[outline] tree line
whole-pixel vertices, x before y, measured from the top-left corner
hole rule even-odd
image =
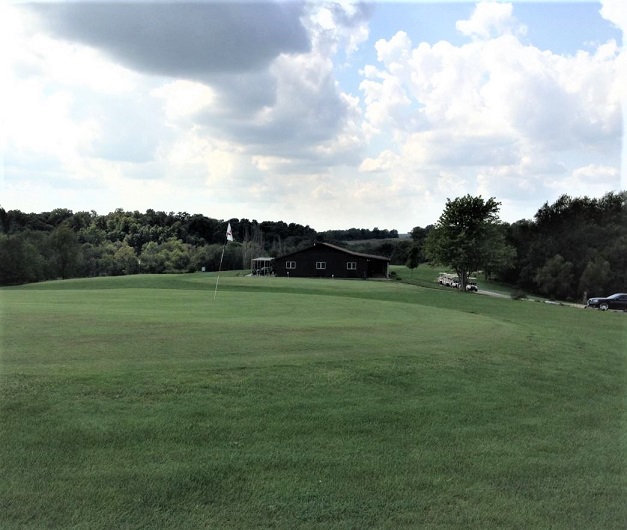
[[[251,259],[263,255],[274,257],[298,250],[319,241],[336,242],[345,235],[367,239],[398,236],[395,231],[359,229],[318,233],[310,227],[294,223],[240,219],[219,220],[198,214],[166,212],[149,209],[144,213],[119,209],[102,216],[93,211],[74,212],[68,209],[56,209],[50,212],[28,213],[0,208],[0,285],[10,285],[61,278],[148,273],[168,273],[218,270],[226,236],[226,227],[230,223],[234,239],[224,250],[222,266],[225,270],[249,268]]]
[[[365,229],[331,230],[318,233],[311,227],[293,223],[239,219],[219,220],[202,215],[148,210],[144,213],[119,209],[105,215],[61,209],[40,213],[28,213],[0,208],[0,284],[8,285],[62,278],[149,273],[216,271],[224,248],[223,270],[248,269],[252,258],[263,256],[274,257],[302,249],[318,241],[349,245],[352,250],[380,255],[391,259],[391,264],[405,264],[412,269],[425,262],[458,270],[462,281],[471,273],[481,272],[487,277],[499,279],[526,291],[566,300],[627,290],[627,192],[611,192],[600,198],[573,198],[565,194],[552,204],[545,203],[531,219],[508,224],[498,219],[499,203],[494,199],[467,196],[448,201],[440,218],[434,225],[413,228],[409,238],[402,239],[396,230]],[[231,225],[235,242],[224,247],[227,223]]]
[[[413,230],[424,238],[421,247],[424,257],[431,262],[451,266],[458,274],[463,288],[470,273],[481,270],[488,277],[495,277],[524,291],[540,293],[556,299],[573,300],[627,290],[627,192],[611,192],[600,198],[573,198],[565,194],[552,204],[545,203],[538,211],[533,220],[523,220],[510,224],[501,222],[498,216],[500,204],[493,198],[484,201],[481,197],[467,196],[448,201],[441,217],[425,238],[423,229],[417,228]]]
[[[349,242],[388,239],[395,239],[399,237],[398,231],[394,229],[393,230],[381,229],[376,227],[372,229],[356,228],[352,228],[345,230],[329,230],[322,233],[325,239],[330,240]]]
[[[516,249],[516,255],[511,266],[498,272],[503,281],[517,284],[521,289],[538,292],[561,300],[580,299],[586,296],[597,296],[627,291],[627,191],[617,193],[609,193],[600,198],[573,198],[565,194],[551,205],[545,203],[538,211],[533,220],[522,220],[507,226],[506,239]]]

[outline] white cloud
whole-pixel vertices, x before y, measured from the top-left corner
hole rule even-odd
[[[619,189],[620,185],[620,173],[617,167],[591,164],[584,167],[578,167],[572,171],[572,177],[571,181],[572,189],[571,195],[576,196],[580,195],[597,196],[603,193],[607,190],[607,183],[613,183],[612,189]]]
[[[363,141],[361,110],[358,99],[342,90],[336,78],[334,59],[340,49],[351,51],[367,34],[364,10],[353,5],[309,4],[301,21],[308,33],[311,44],[309,51],[297,53],[285,53],[278,55],[264,72],[253,71],[235,76],[226,75],[210,82],[215,95],[214,104],[205,108],[196,118],[206,128],[207,134],[216,135],[242,145],[246,153],[258,159],[272,160],[272,168],[294,171],[294,165],[309,166],[314,171],[321,166],[332,164],[341,157],[357,158],[352,154],[361,148]]]
[[[44,33],[37,20],[13,7],[3,6],[1,16],[3,46],[16,52],[3,54],[3,71],[2,90],[5,163],[7,179],[12,186],[16,177],[24,178],[51,179],[77,187],[88,178],[93,180],[93,175],[85,168],[86,160],[109,148],[112,140],[119,143],[125,139],[118,124],[131,124],[134,114],[126,100],[123,113],[127,120],[115,121],[114,131],[106,131],[107,120],[111,124],[112,115],[110,103],[132,96],[139,83],[138,75],[108,60],[97,50],[83,45],[52,39]],[[137,152],[147,134],[135,136],[135,141],[123,146],[124,150],[133,149]],[[91,182],[90,187],[98,187],[97,182]]]
[[[67,86],[82,87],[102,94],[119,94],[130,93],[136,86],[138,76],[129,70],[108,60],[103,54],[92,48],[78,44],[74,44],[50,38],[49,36],[38,33],[28,40],[23,53],[30,55],[23,59],[30,60],[31,68],[41,68],[39,75],[44,76],[51,81],[63,84]]]
[[[215,93],[211,88],[203,84],[186,80],[176,80],[167,83],[152,90],[150,94],[163,99],[165,107],[165,115],[168,120],[173,121],[191,117],[214,103],[216,98]]]
[[[371,13],[371,7],[365,3],[357,2],[338,1],[333,3],[309,2],[306,8],[307,15],[301,19],[308,31],[312,42],[312,46],[332,57],[342,48],[348,56],[358,50],[361,44],[367,40],[369,35],[368,20]]]
[[[69,114],[74,98],[70,92],[62,90],[47,92],[45,87],[36,82],[21,84],[18,95],[9,88],[8,96],[13,103],[6,107],[3,118],[5,128],[9,135],[7,139],[7,150],[12,156],[21,153],[35,152],[38,156],[47,156],[61,160],[67,159],[89,151],[91,142],[96,136],[96,125],[90,121],[80,122],[71,119]]]
[[[322,228],[374,224],[402,230],[436,221],[446,198],[470,192],[496,197],[513,210],[521,198],[536,207],[560,193],[603,193],[620,185],[620,145],[627,90],[625,52],[613,40],[567,56],[529,46],[511,3],[480,3],[467,20],[449,23],[463,41],[412,42],[403,19],[382,39],[369,42],[371,7],[355,2],[272,3],[269,12],[257,7],[258,21],[238,4],[196,8],[150,2],[123,6],[113,3],[95,5],[69,4],[0,6],[2,118],[6,174],[2,205],[28,204],[39,211],[57,206],[108,211],[116,207],[196,211],[219,217],[281,218]],[[625,29],[625,3],[620,0],[604,0],[601,13],[609,20]],[[131,30],[142,14],[150,21],[143,35],[133,35]],[[49,207],[41,197],[24,200],[35,188],[56,202]],[[353,70],[362,77],[350,80],[353,93],[341,84]],[[352,64],[374,55],[371,64]]]
[[[404,31],[398,31],[390,40],[380,39],[375,44],[375,48],[377,52],[377,60],[381,62],[393,71],[395,64],[405,62],[409,59],[411,48],[411,41]]]
[[[364,79],[360,87],[364,94],[366,127],[374,140],[387,146],[378,158],[364,158],[360,170],[386,175],[404,174],[406,182],[426,183],[424,173],[430,171],[433,184],[438,181],[441,191],[450,185],[446,178],[434,175],[453,175],[456,185],[448,193],[475,193],[506,198],[538,196],[544,198],[558,188],[569,194],[575,177],[572,166],[587,160],[592,164],[608,166],[608,161],[616,164],[622,130],[621,99],[626,92],[618,74],[621,62],[620,50],[612,40],[589,52],[581,51],[571,56],[557,55],[523,43],[518,36],[524,33],[514,19],[511,4],[479,4],[469,20],[458,23],[457,28],[473,40],[457,47],[447,42],[413,44],[404,32],[376,44],[378,65],[368,65],[362,70]],[[616,189],[618,182],[611,172],[598,172],[598,189]]]
[[[610,21],[622,30],[624,36],[627,31],[627,4],[622,0],[600,0],[601,6],[600,14],[606,19]]]
[[[464,35],[476,39],[485,40],[507,34],[514,34],[523,35],[527,32],[525,25],[520,25],[512,15],[513,11],[512,3],[480,2],[476,7],[470,19],[466,20],[461,20],[456,23],[456,28]]]
[[[621,101],[622,107],[623,122],[622,153],[622,166],[620,184],[621,189],[627,189],[627,134],[625,134],[625,123],[627,123],[627,4],[621,0],[601,0],[602,7],[600,11],[601,16],[610,21],[622,31],[622,46],[620,54],[616,61],[616,67],[615,71],[616,81],[615,87],[616,93],[615,97]]]
[[[360,164],[359,170],[363,172],[369,173],[388,171],[400,163],[399,156],[390,150],[385,150],[376,158],[367,158]]]
[[[161,153],[168,168],[168,175],[177,182],[184,180],[199,186],[203,183],[210,187],[223,180],[230,180],[237,165],[238,153],[229,144],[214,142],[198,134],[198,130],[193,128],[188,130],[182,130],[173,144],[163,149]]]

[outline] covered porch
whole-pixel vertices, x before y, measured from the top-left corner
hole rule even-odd
[[[260,257],[251,259],[251,276],[268,276],[274,274],[274,258],[268,257]]]

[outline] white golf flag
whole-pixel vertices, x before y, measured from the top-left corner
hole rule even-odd
[[[227,228],[226,235],[227,242],[229,241],[233,241],[233,237],[230,223],[229,221]]]

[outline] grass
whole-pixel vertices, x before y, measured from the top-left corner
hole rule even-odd
[[[624,528],[627,518],[625,503],[625,316],[478,296],[437,288],[431,281],[419,286],[395,282],[249,278],[224,274],[214,302],[215,276],[198,274],[72,280],[1,289],[2,349],[0,360],[0,528],[8,528],[526,528]]]

